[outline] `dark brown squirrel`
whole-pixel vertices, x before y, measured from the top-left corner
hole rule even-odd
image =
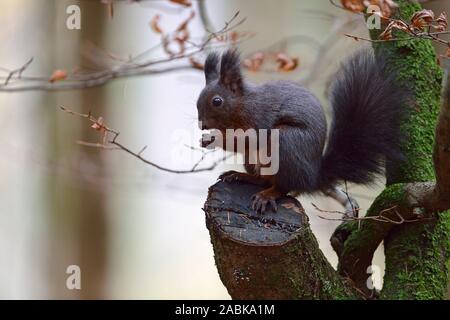
[[[398,84],[395,74],[387,70],[387,58],[375,56],[371,50],[365,49],[359,51],[342,64],[333,81],[330,90],[330,101],[333,113],[333,118],[326,148],[327,126],[323,109],[317,98],[305,88],[292,81],[271,81],[258,86],[243,79],[240,66],[240,58],[237,50],[229,49],[221,57],[216,53],[210,53],[207,57],[204,68],[206,84],[197,101],[198,117],[202,129],[216,129],[223,133],[228,129],[279,129],[279,168],[275,174],[265,175],[260,174],[260,166],[249,163],[246,156],[244,166],[247,172],[227,171],[218,178],[225,181],[237,180],[267,187],[253,197],[252,208],[261,214],[270,208],[277,210],[276,200],[288,193],[309,193],[322,192],[340,201],[352,215],[357,215],[358,205],[346,194],[335,186],[343,180],[360,184],[372,184],[376,175],[384,171],[385,160],[395,164],[402,160],[400,124],[405,112],[408,101],[408,90]],[[201,146],[206,147],[213,141],[203,141]]]

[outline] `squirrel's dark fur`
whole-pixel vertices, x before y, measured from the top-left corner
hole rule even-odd
[[[397,84],[395,75],[388,73],[385,59],[376,59],[372,51],[367,49],[359,51],[342,64],[332,83],[330,98],[333,115],[327,146],[325,146],[327,128],[325,116],[321,105],[311,92],[294,82],[286,81],[274,81],[259,85],[252,84],[244,80],[241,73],[239,55],[235,50],[229,50],[220,57],[216,53],[212,53],[206,58],[205,66],[206,86],[201,93],[197,103],[199,119],[203,124],[203,129],[217,129],[223,132],[227,129],[279,129],[279,171],[272,176],[260,176],[254,166],[245,164],[248,174],[229,173],[236,179],[261,181],[266,180],[270,188],[262,192],[257,200],[256,208],[263,212],[268,201],[275,207],[274,200],[283,194],[290,192],[310,193],[329,189],[342,180],[369,185],[373,180],[375,175],[383,171],[385,161],[398,162],[402,157],[400,146],[400,121],[405,113],[406,91]]]
[[[322,184],[326,185],[337,180],[344,180],[362,184],[367,184],[373,181],[375,175],[383,171],[384,160],[397,163],[403,159],[400,143],[403,139],[400,129],[401,121],[406,114],[405,110],[408,100],[409,90],[399,85],[394,72],[388,70],[386,57],[381,56],[376,59],[371,51],[363,50],[354,55],[343,64],[338,72],[331,88],[330,101],[333,111],[333,119],[328,144],[322,162]]]

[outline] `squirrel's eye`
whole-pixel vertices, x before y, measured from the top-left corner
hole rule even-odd
[[[214,97],[212,100],[212,104],[217,107],[221,106],[223,102],[222,98],[220,97]]]

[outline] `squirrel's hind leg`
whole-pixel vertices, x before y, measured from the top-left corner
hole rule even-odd
[[[327,196],[331,197],[340,203],[345,209],[344,218],[354,217],[358,217],[360,208],[359,205],[356,200],[343,190],[335,186],[334,186],[330,188],[322,191]]]

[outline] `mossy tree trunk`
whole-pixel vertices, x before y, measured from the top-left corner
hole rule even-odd
[[[399,225],[376,222],[364,222],[358,230],[348,224],[340,226],[334,235],[339,235],[343,229],[353,229],[347,235],[340,261],[340,270],[342,274],[350,275],[362,289],[361,280],[370,264],[376,247],[384,239],[386,270],[381,298],[390,299],[438,299],[445,298],[448,280],[448,263],[450,256],[450,210],[448,191],[438,192],[444,182],[442,168],[448,168],[450,164],[445,158],[445,152],[438,152],[446,142],[439,138],[444,134],[434,134],[440,108],[442,75],[431,42],[424,40],[405,41],[374,44],[375,51],[389,52],[393,69],[398,70],[399,81],[411,86],[414,96],[414,104],[407,119],[401,128],[408,137],[404,146],[407,160],[399,169],[387,168],[387,187],[370,208],[368,215],[378,215],[381,210],[388,208],[395,207],[389,214],[394,219],[399,211],[404,219],[418,219],[421,221]],[[408,21],[413,14],[421,9],[419,4],[407,0],[400,0],[397,17]],[[448,86],[444,85],[441,115],[446,114],[448,107]],[[379,32],[372,32],[371,37],[377,40]],[[399,31],[395,36],[399,38],[407,36]],[[434,183],[436,171],[438,175],[438,184]],[[446,123],[443,128],[449,128]]]
[[[290,197],[280,200],[277,213],[256,214],[250,207],[252,195],[264,188],[240,183],[218,182],[210,188],[207,202],[205,203],[206,220],[214,248],[216,264],[222,281],[234,299],[349,299],[359,297],[358,292],[344,279],[338,275],[318,248],[318,244],[309,227],[308,219],[300,203],[295,199]]]
[[[338,272],[334,271],[323,256],[311,231],[306,217],[300,204],[294,200],[283,200],[281,216],[255,218],[245,204],[252,187],[239,185],[216,185],[212,187],[205,206],[206,218],[214,249],[217,267],[222,280],[233,298],[320,298],[324,299],[365,298],[373,295],[366,285],[367,271],[377,247],[384,240],[386,263],[384,285],[379,297],[385,299],[442,299],[446,297],[449,277],[450,245],[450,134],[450,81],[444,81],[441,106],[442,72],[437,63],[435,52],[430,42],[426,40],[402,41],[377,43],[374,47],[376,53],[381,50],[388,53],[393,69],[398,70],[398,80],[409,85],[414,94],[414,103],[407,118],[402,125],[402,130],[408,137],[404,146],[408,161],[394,169],[389,163],[386,170],[387,182],[385,190],[378,196],[366,215],[379,215],[381,211],[387,217],[399,223],[390,223],[365,220],[360,223],[353,221],[345,222],[338,227],[331,238],[331,242],[339,257]],[[396,16],[408,21],[413,13],[421,9],[420,5],[410,0],[397,0],[399,6]],[[290,222],[297,227],[292,231],[288,226]],[[250,227],[252,231],[249,235],[242,236]],[[378,37],[378,31],[371,34],[374,39]],[[399,32],[396,37],[405,37]],[[412,219],[416,222],[403,222]]]

